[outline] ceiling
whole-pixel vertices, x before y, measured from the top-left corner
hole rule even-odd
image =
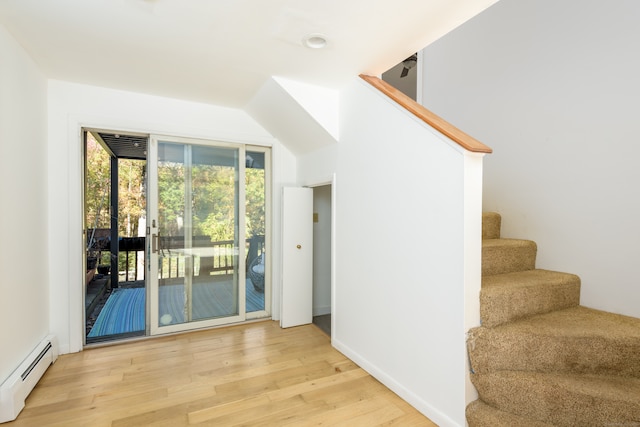
[[[278,76],[336,89],[354,76],[362,73],[378,75],[487,7],[497,0],[144,0],[1,0],[0,5],[0,22],[26,50],[48,78],[242,108],[270,76]],[[324,49],[313,49],[303,46],[302,39],[313,32],[323,34],[329,42]]]

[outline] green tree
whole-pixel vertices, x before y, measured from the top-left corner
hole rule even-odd
[[[138,226],[140,218],[146,216],[145,172],[145,161],[129,159],[121,159],[118,166],[119,174],[118,211],[119,209],[119,235],[126,237],[136,237],[139,233]]]
[[[85,192],[85,221],[87,228],[110,228],[109,202],[110,194],[110,156],[95,139],[91,133],[88,133],[85,153],[86,157],[85,169],[86,173]]]
[[[181,234],[181,223],[184,219],[184,168],[182,164],[170,162],[163,162],[158,168],[158,191],[162,196],[159,201],[158,211],[160,228],[168,236],[177,236]]]
[[[205,165],[194,168],[194,176],[198,175],[202,175],[202,169],[206,169],[206,181],[202,182],[203,198],[209,209],[197,209],[200,214],[201,228],[203,233],[210,237],[211,241],[215,241],[234,240],[235,235],[236,195],[235,169],[231,167],[212,165]]]
[[[192,192],[193,235],[207,236],[213,241],[235,240],[235,222],[237,195],[236,171],[234,167],[220,165],[196,164],[191,170]],[[85,195],[87,228],[110,228],[109,206],[110,202],[110,156],[95,139],[92,134],[88,133],[86,152],[86,170],[87,175]],[[141,160],[119,159],[119,168],[118,215],[119,219],[118,232],[120,236],[133,237],[138,235],[137,227],[139,219],[146,215],[146,184],[145,180],[146,162]],[[162,196],[159,202],[159,225],[165,236],[179,236],[185,234],[182,228],[185,218],[185,168],[183,163],[166,161],[160,163],[158,169],[158,191]],[[257,168],[247,168],[245,177],[246,185],[246,216],[247,238],[265,235],[265,170]]]
[[[265,236],[265,173],[264,169],[258,169],[246,168],[246,215],[247,239],[256,236]]]

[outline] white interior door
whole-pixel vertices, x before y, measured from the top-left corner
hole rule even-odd
[[[308,188],[284,187],[283,192],[282,228],[283,232],[281,327],[285,328],[300,325],[312,323],[313,285],[312,281],[313,255],[313,190]]]

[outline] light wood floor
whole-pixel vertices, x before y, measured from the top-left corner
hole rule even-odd
[[[239,326],[189,333],[85,350],[79,353],[60,356],[55,364],[51,366],[27,400],[25,408],[16,421],[2,425],[7,427],[28,426],[165,426],[206,425],[225,426],[248,425],[271,426],[370,426],[387,425],[410,426],[436,426],[434,424],[340,353],[331,347],[329,338],[314,325],[310,325],[282,330],[276,322],[267,321]]]

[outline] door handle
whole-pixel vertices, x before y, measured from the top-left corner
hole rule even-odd
[[[158,234],[154,234],[156,233],[152,234],[152,253],[157,253],[158,251],[158,238],[159,238]]]
[[[301,249],[303,247],[299,244],[295,247],[297,247],[297,249]]]

